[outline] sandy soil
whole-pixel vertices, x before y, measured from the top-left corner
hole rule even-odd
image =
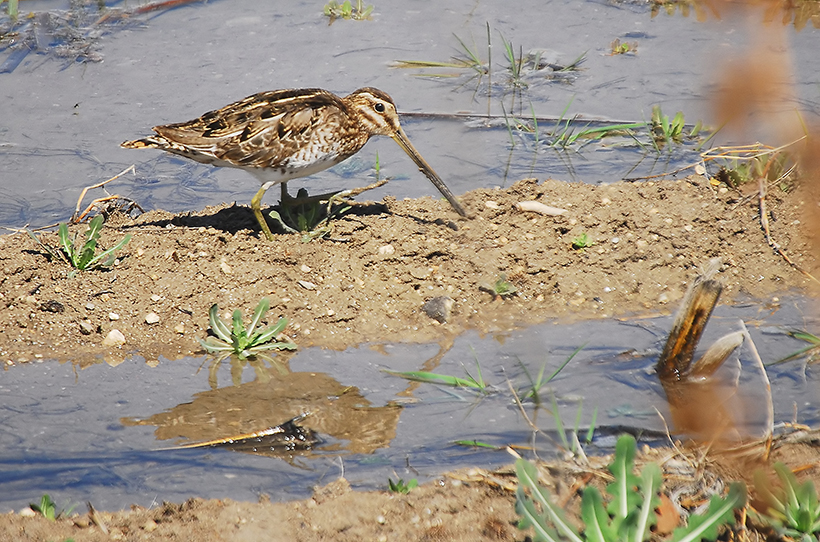
[[[526,179],[505,190],[476,190],[461,197],[473,216],[462,220],[442,201],[426,199],[361,204],[335,223],[328,238],[303,244],[295,235],[280,235],[273,243],[262,239],[247,206],[227,205],[179,216],[156,210],[133,219],[120,214],[109,218],[101,244],[110,247],[127,232],[134,236],[112,269],[84,272],[70,278],[67,265],[53,260],[26,234],[0,236],[0,330],[0,357],[6,368],[38,358],[115,364],[132,354],[151,360],[203,353],[197,340],[206,337],[208,307],[217,302],[223,314],[238,308],[249,314],[262,296],[271,299],[270,322],[281,315],[289,319],[288,336],[299,345],[342,348],[370,341],[447,341],[467,329],[502,330],[555,318],[590,318],[673,311],[699,267],[715,256],[723,259],[724,302],[750,298],[775,305],[783,292],[808,289],[813,282],[769,246],[760,225],[758,199],[693,176],[684,180],[598,186]],[[500,540],[525,539],[516,529],[511,475],[462,471],[404,494],[351,492],[343,479],[317,491],[311,500],[287,503],[243,503],[194,499],[185,503],[96,515],[108,535],[86,514],[54,522],[15,514],[0,515],[0,540]],[[766,201],[773,238],[802,270],[815,273],[818,262],[801,228],[809,205],[800,193],[772,189]],[[580,470],[563,466],[544,470],[545,482],[567,501],[576,500]],[[425,301],[444,295],[454,300],[452,312],[443,324],[423,312]],[[498,299],[485,289],[502,274],[518,289],[515,295]],[[567,211],[558,217],[520,210],[517,203],[535,200]],[[114,328],[122,333],[126,343],[108,347],[103,342]],[[586,232],[590,245],[573,249],[572,242]],[[800,462],[817,462],[813,447],[801,458]],[[56,233],[43,233],[41,239],[56,245]]]
[[[207,336],[209,307],[216,302],[225,316],[240,308],[248,317],[262,296],[271,299],[270,321],[283,315],[290,321],[286,332],[298,345],[341,349],[366,342],[403,341],[444,342],[468,329],[495,331],[557,318],[582,318],[673,311],[699,267],[718,256],[725,261],[719,277],[725,284],[723,302],[749,298],[771,302],[786,291],[808,287],[812,282],[768,246],[760,225],[757,198],[712,185],[702,176],[685,180],[600,186],[525,179],[506,190],[475,190],[461,198],[474,217],[461,219],[442,201],[425,199],[363,204],[335,223],[329,238],[303,243],[296,235],[282,235],[272,242],[262,239],[248,207],[232,205],[176,216],[157,210],[132,219],[115,214],[103,229],[102,246],[111,246],[128,232],[134,236],[113,268],[69,275],[68,265],[50,260],[44,250],[25,234],[0,236],[0,330],[0,359],[10,365],[38,358],[116,363],[134,352],[149,360],[203,353],[198,340]],[[805,206],[800,194],[772,190],[767,199],[772,235],[794,263],[811,273],[818,262],[800,228]],[[426,301],[442,295],[454,300],[452,314],[443,325],[421,310]],[[533,200],[567,210],[559,217],[518,210],[516,203]],[[517,289],[516,295],[497,300],[485,288],[503,274]],[[104,340],[116,328],[126,343],[107,347]],[[574,250],[572,241],[585,232],[589,247]],[[42,239],[56,246],[57,234],[43,233]]]

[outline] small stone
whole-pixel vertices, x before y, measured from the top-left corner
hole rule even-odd
[[[314,290],[316,289],[316,285],[312,282],[299,280],[297,283],[304,288],[308,290]]]
[[[95,329],[91,322],[87,320],[79,322],[80,332],[84,335],[89,335],[94,333]]]
[[[154,520],[150,519],[142,526],[142,527],[144,531],[148,532],[152,532],[157,529],[158,525]]]
[[[422,309],[429,317],[443,324],[447,322],[451,315],[454,304],[454,300],[448,296],[438,296],[428,300],[423,304]]]
[[[111,312],[108,316],[111,321],[116,321],[120,319],[120,317],[117,313]]]
[[[63,313],[65,310],[65,306],[61,302],[54,300],[49,300],[39,305],[39,308],[41,311],[55,313]]]
[[[174,331],[179,334],[183,335],[185,332],[185,325],[182,321],[174,327]]]
[[[125,337],[122,332],[116,329],[112,329],[105,338],[102,342],[103,346],[110,347],[119,346],[124,345],[126,341]]]
[[[665,304],[669,302],[669,298],[667,292],[663,292],[659,295],[658,299],[658,303]]]
[[[155,294],[153,294],[150,298],[153,302],[157,302],[161,300],[162,298],[162,296]]]
[[[34,517],[38,514],[34,510],[29,507],[21,510],[19,514],[22,517]]]
[[[311,272],[311,268],[308,266],[304,264],[302,264],[300,268],[301,271],[305,273],[309,273]]]
[[[151,312],[147,314],[145,318],[145,322],[150,325],[158,323],[160,319],[158,315],[153,312]]]
[[[92,303],[90,302],[86,304],[85,308],[88,310],[93,310],[95,309],[95,305]]]
[[[484,204],[486,208],[495,210],[499,209],[499,205],[496,201],[490,200],[484,202]]]
[[[387,244],[378,248],[378,251],[379,255],[391,255],[395,253],[395,249],[391,244]]]
[[[231,267],[224,258],[223,258],[220,264],[220,269],[224,274],[229,275],[233,272]]]

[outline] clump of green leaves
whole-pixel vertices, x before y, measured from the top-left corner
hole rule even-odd
[[[116,259],[116,253],[130,241],[131,235],[127,235],[115,245],[99,254],[95,255],[104,220],[103,215],[97,215],[90,222],[82,237],[78,232],[70,238],[67,223],[60,223],[58,231],[59,245],[54,247],[38,238],[31,231],[26,230],[30,237],[36,241],[54,259],[60,260],[73,267],[72,276],[77,272],[110,267]]]
[[[334,22],[336,18],[359,20],[364,20],[369,19],[374,7],[373,5],[364,6],[363,0],[356,0],[355,7],[350,0],[345,0],[340,4],[335,0],[330,0],[324,7],[323,14],[330,18],[330,23]]]
[[[286,318],[280,318],[276,324],[266,329],[262,328],[261,322],[270,307],[268,298],[263,298],[256,307],[251,321],[247,327],[243,326],[241,310],[236,309],[233,314],[231,327],[218,316],[218,304],[212,305],[209,311],[209,317],[210,327],[215,336],[210,336],[199,342],[210,353],[218,353],[225,356],[236,355],[241,361],[269,350],[296,350],[296,344],[286,341],[279,341],[278,338],[287,325]]]
[[[637,54],[638,46],[638,41],[628,42],[621,42],[620,39],[616,39],[610,44],[611,50],[611,55],[627,54],[630,53]]]
[[[597,488],[588,485],[582,493],[581,518],[586,529],[580,534],[566,518],[563,510],[554,504],[548,491],[539,484],[537,469],[533,464],[523,459],[516,461],[516,471],[519,483],[516,496],[516,510],[520,517],[519,529],[533,528],[535,541],[556,542],[560,541],[583,542],[641,542],[650,538],[650,527],[658,521],[654,510],[659,503],[660,484],[662,480],[660,468],[654,463],[645,464],[639,477],[633,473],[636,442],[632,436],[624,435],[617,441],[614,461],[608,468],[616,480],[605,488],[610,497],[607,504]],[[706,513],[690,516],[688,526],[674,530],[672,540],[678,542],[715,541],[719,528],[734,521],[734,511],[745,504],[746,492],[744,484],[732,484],[727,497],[713,496]]]
[[[407,494],[413,489],[418,486],[418,482],[415,478],[410,480],[406,483],[403,479],[399,479],[395,482],[390,478],[388,478],[388,483],[389,491],[395,493]]]
[[[716,175],[718,180],[730,186],[735,187],[764,178],[768,181],[774,181],[784,176],[788,168],[788,164],[791,159],[788,153],[762,152],[749,157],[727,158]]]
[[[589,247],[593,244],[587,233],[583,232],[571,240],[571,245],[574,250],[581,250]]]
[[[673,143],[682,143],[687,135],[684,133],[685,125],[684,114],[678,111],[671,121],[667,115],[664,115],[659,105],[654,105],[652,111],[652,115],[650,123],[652,137],[655,145],[659,147],[664,144],[670,145]],[[702,129],[702,123],[699,121],[689,132],[688,137],[695,138]]]
[[[781,537],[789,537],[807,542],[817,540],[816,536],[820,531],[820,506],[814,483],[809,479],[802,484],[799,484],[793,472],[781,462],[776,462],[774,468],[781,485],[775,488],[762,470],[756,471],[755,476],[755,487],[759,496],[767,506],[766,510],[757,516],[764,523],[772,526]]]
[[[28,506],[35,512],[40,514],[47,519],[54,522],[55,520],[68,515],[74,510],[75,505],[71,505],[69,508],[58,510],[56,504],[48,494],[43,494],[39,503],[32,503]]]
[[[501,298],[514,295],[518,289],[513,284],[508,281],[505,273],[500,273],[494,282],[485,281],[479,284],[479,289],[487,292],[491,294],[496,298]]]
[[[350,193],[347,191],[340,192],[329,197],[325,203],[321,198],[308,196],[306,189],[300,189],[295,199],[296,203],[285,203],[280,206],[280,212],[272,211],[268,214],[278,223],[281,228],[287,232],[301,235],[302,242],[306,243],[316,239],[322,238],[329,234],[331,230],[330,222],[339,218],[352,208],[341,199]],[[298,203],[301,199],[305,203]]]

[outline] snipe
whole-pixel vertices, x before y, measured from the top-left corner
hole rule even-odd
[[[265,235],[272,240],[272,234],[261,212],[261,201],[266,191],[274,185],[321,171],[341,162],[358,152],[373,135],[385,135],[393,138],[444,196],[462,217],[467,213],[446,185],[412,145],[401,127],[395,105],[390,96],[378,89],[368,87],[357,90],[343,98],[321,89],[294,89],[270,91],[256,94],[187,122],[153,127],[157,135],[122,143],[124,148],[156,148],[208,164],[243,169],[256,176],[263,185],[251,201],[251,207]]]

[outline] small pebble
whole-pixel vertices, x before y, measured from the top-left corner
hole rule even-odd
[[[516,203],[515,207],[519,210],[523,211],[534,212],[548,216],[559,216],[565,214],[568,210],[546,205],[540,202],[529,200]]]
[[[495,210],[499,209],[499,205],[496,201],[490,200],[484,202],[484,204],[486,208]]]
[[[153,302],[157,302],[161,300],[162,298],[162,296],[155,294],[153,294],[150,298]]]
[[[158,323],[160,319],[158,315],[156,313],[152,312],[147,314],[145,318],[145,322],[150,325]]]
[[[304,264],[302,264],[300,268],[301,271],[305,273],[307,273],[311,272],[311,268],[308,266]]]
[[[88,335],[92,334],[95,330],[94,326],[90,323],[92,322],[85,320],[87,321],[82,321],[79,323],[80,331],[83,335]]]
[[[312,282],[299,280],[300,281],[297,281],[299,285],[308,290],[314,290],[316,289],[316,285]]]
[[[181,322],[174,327],[174,331],[179,334],[181,334],[181,335],[185,333],[185,327],[184,323]]]
[[[379,255],[390,255],[395,253],[395,248],[390,244],[389,244],[379,247],[378,251]]]
[[[448,296],[438,296],[428,300],[423,304],[422,309],[429,317],[443,324],[447,322],[450,318],[455,301]]]
[[[110,347],[115,346],[119,346],[124,345],[126,341],[125,337],[122,332],[116,329],[112,329],[105,338],[102,343],[104,347],[105,346]]]
[[[19,515],[22,517],[34,517],[38,514],[35,511],[30,508],[25,508],[20,511]]]
[[[116,313],[112,312],[108,314],[110,320],[113,321],[119,320],[120,316]]]

